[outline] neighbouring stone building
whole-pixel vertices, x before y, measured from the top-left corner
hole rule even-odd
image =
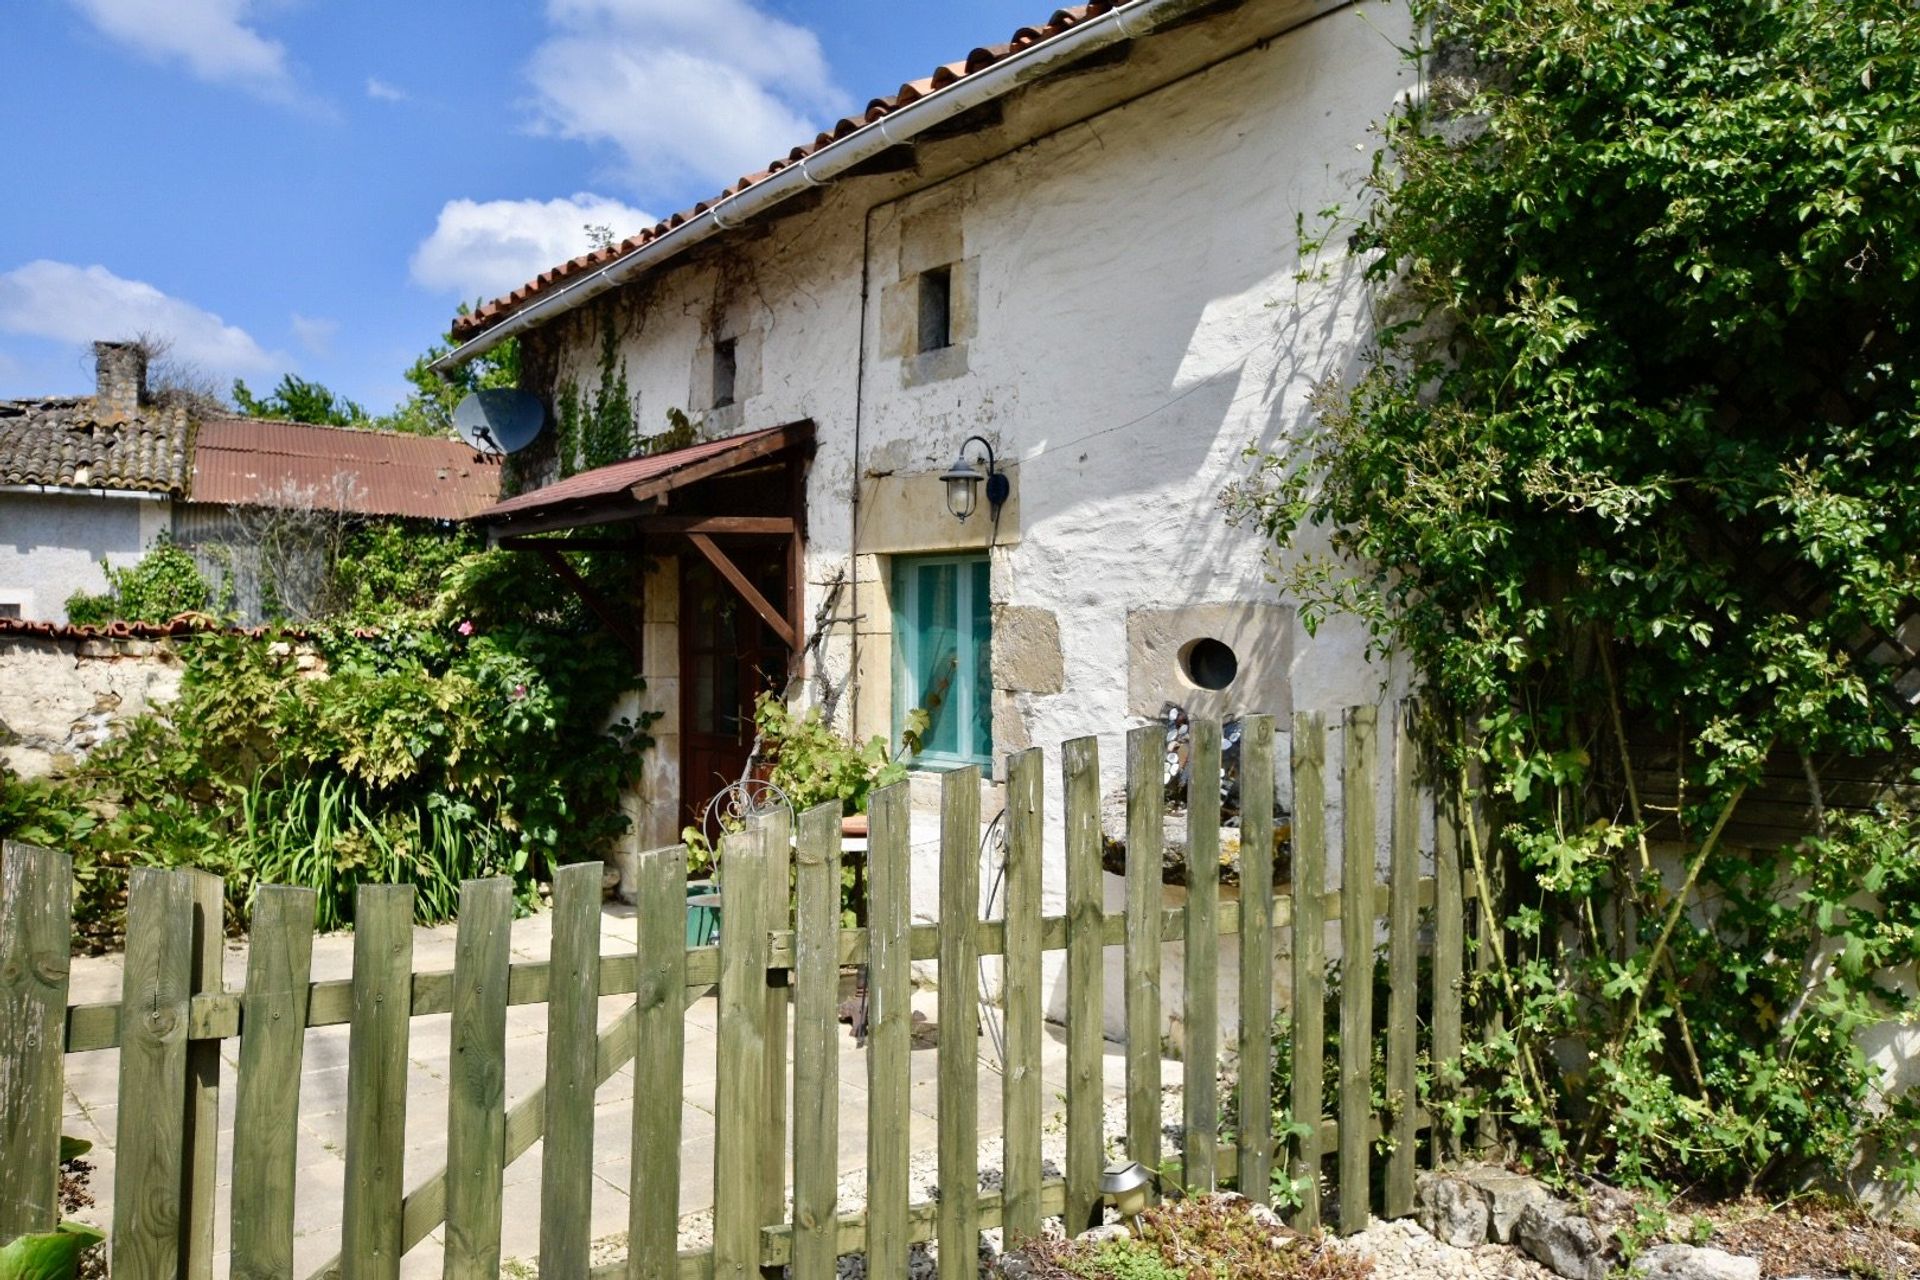
[[[192,551],[210,580],[231,584],[229,605],[242,622],[261,622],[270,607],[258,551],[263,529],[299,534],[301,522],[391,517],[451,523],[471,516],[499,498],[500,460],[456,440],[194,412],[181,398],[149,395],[147,350],[139,342],[97,342],[95,395],[0,401],[0,619],[65,622],[67,600],[77,592],[101,593],[108,585],[103,566],[128,568],[165,535]],[[299,545],[298,537],[277,537],[282,575],[311,577],[284,548]]]
[[[680,409],[694,417],[702,444],[578,473],[554,430],[521,463],[535,483],[480,518],[502,543],[565,528],[581,547],[622,539],[645,557],[643,663],[659,746],[634,805],[636,844],[666,844],[747,761],[753,694],[797,674],[794,696],[826,707],[848,733],[894,739],[909,708],[933,711],[915,797],[929,813],[941,769],[973,763],[995,779],[1008,753],[1033,744],[1054,753],[1063,740],[1098,733],[1107,789],[1121,785],[1123,732],[1177,705],[1209,715],[1339,708],[1385,696],[1358,627],[1333,621],[1311,641],[1269,580],[1263,538],[1225,518],[1222,491],[1248,470],[1247,447],[1272,445],[1308,422],[1314,387],[1352,372],[1366,348],[1368,297],[1345,256],[1303,261],[1298,222],[1354,198],[1378,145],[1373,126],[1419,84],[1403,55],[1405,10],[1326,0],[1138,0],[1077,6],[906,85],[719,196],[613,247],[573,260],[455,323],[457,363],[517,334],[527,386],[550,402],[597,387],[607,332],[645,431]],[[966,519],[950,512],[944,478],[956,460],[1005,477],[1004,503],[979,483]],[[933,911],[931,847],[916,850],[915,899]]]

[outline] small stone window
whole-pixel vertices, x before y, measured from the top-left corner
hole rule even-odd
[[[17,602],[0,602],[0,620],[20,620],[22,616],[22,605]]]
[[[712,385],[712,407],[722,408],[736,404],[738,372],[738,357],[737,340],[732,338],[716,343],[713,354]]]
[[[953,290],[952,267],[948,265],[928,270],[919,275],[918,298],[918,353],[924,353],[946,349],[952,345],[952,312]]]
[[[1196,688],[1213,691],[1225,690],[1238,675],[1238,657],[1234,650],[1224,642],[1211,637],[1204,637],[1190,642],[1181,649],[1180,656],[1181,671]]]

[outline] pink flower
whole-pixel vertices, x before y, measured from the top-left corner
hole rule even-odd
[[[514,700],[522,700],[527,696],[528,690],[526,684],[520,684],[515,686],[512,696]]]
[[[466,637],[473,635],[475,628],[470,620],[464,620],[458,624],[456,629],[461,636]]]

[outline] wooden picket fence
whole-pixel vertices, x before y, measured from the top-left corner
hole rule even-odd
[[[1042,916],[1043,754],[1031,749],[1008,759],[1005,916],[980,920],[980,788],[973,768],[944,777],[939,926],[909,924],[907,787],[878,791],[870,807],[869,927],[840,929],[840,813],[832,805],[769,820],[723,841],[726,916],[718,947],[684,946],[685,860],[677,846],[642,856],[636,954],[600,954],[601,867],[564,867],[555,878],[553,952],[546,963],[510,963],[511,892],[504,879],[464,885],[453,971],[413,972],[410,889],[367,885],[357,895],[352,979],[311,982],[312,892],[266,886],[256,895],[245,988],[223,990],[220,966],[221,883],[197,871],[140,869],[131,883],[124,990],[119,1003],[68,1005],[70,866],[61,854],[10,845],[0,872],[0,1240],[53,1226],[64,1054],[118,1046],[120,1096],[110,1253],[119,1280],[212,1275],[220,1044],[239,1039],[229,1273],[236,1277],[294,1276],[295,1130],[305,1028],[350,1023],[345,1198],[338,1257],[314,1276],[395,1277],[406,1252],[444,1224],[446,1277],[498,1276],[504,1167],[543,1140],[538,1274],[551,1277],[726,1278],[790,1268],[799,1280],[833,1276],[838,1255],[865,1252],[871,1276],[905,1276],[910,1245],[935,1240],[943,1278],[974,1275],[981,1230],[1028,1239],[1051,1214],[1076,1230],[1098,1219],[1110,1136],[1150,1168],[1177,1153],[1180,1183],[1201,1191],[1228,1182],[1265,1201],[1274,1164],[1318,1183],[1323,1160],[1337,1155],[1337,1220],[1343,1229],[1413,1211],[1416,1165],[1449,1156],[1460,1135],[1428,1121],[1433,1099],[1416,1097],[1418,952],[1430,948],[1431,1012],[1425,1047],[1436,1092],[1444,1092],[1462,1043],[1463,881],[1452,823],[1438,822],[1432,879],[1419,877],[1423,807],[1403,712],[1395,716],[1388,882],[1375,877],[1378,713],[1366,706],[1344,713],[1342,865],[1368,869],[1327,893],[1327,723],[1317,712],[1293,718],[1293,893],[1273,894],[1275,723],[1264,715],[1242,720],[1241,899],[1222,904],[1217,874],[1193,874],[1184,907],[1162,905],[1164,730],[1151,725],[1128,736],[1126,907],[1104,913],[1097,738],[1062,747],[1067,914]],[[1004,957],[1003,1188],[909,1202],[910,963],[939,961],[938,1174],[941,1188],[978,1187],[979,957]],[[720,1032],[712,1248],[678,1252],[684,1009],[717,987]],[[634,1080],[628,1258],[589,1265],[594,1089],[631,1061]],[[838,1002],[843,966],[869,967],[867,1205],[856,1214],[837,1206]],[[401,1184],[410,1020],[451,1013],[447,1166],[410,1190]],[[1340,1044],[1370,1050],[1378,1035],[1371,978],[1382,907],[1387,918],[1386,1109],[1374,1111],[1367,1051],[1340,1057],[1337,1115],[1321,1115],[1326,923],[1341,920]],[[1042,952],[1066,951],[1065,1177],[1042,1178]],[[1184,942],[1185,1145],[1161,1152],[1160,980],[1163,944]],[[1292,1113],[1316,1121],[1278,1150],[1271,1138],[1269,1082],[1277,930],[1291,928],[1295,1028]],[[1123,1135],[1102,1132],[1103,948],[1125,947],[1126,1121]],[[1191,733],[1190,866],[1218,868],[1221,725],[1198,720]],[[1213,1064],[1222,1057],[1216,991],[1221,937],[1239,935],[1239,972],[1239,1129],[1223,1142]],[[544,1084],[506,1108],[505,1011],[532,1002],[548,1006]],[[626,1014],[596,1035],[598,997],[632,994]],[[1389,1136],[1381,1204],[1369,1203],[1376,1137]],[[1319,1225],[1319,1195],[1294,1213],[1303,1228]],[[784,1162],[790,1100],[794,1162]]]

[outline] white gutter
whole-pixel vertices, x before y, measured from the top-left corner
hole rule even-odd
[[[0,495],[68,496],[147,501],[167,501],[175,496],[170,492],[116,489],[100,487],[34,484],[0,484]]]
[[[529,304],[433,362],[430,367],[443,375],[516,335],[631,280],[668,259],[722,232],[744,224],[772,207],[812,187],[823,186],[881,152],[1100,49],[1134,38],[1217,0],[1129,0],[1106,13],[1010,55],[996,63],[894,111],[717,204],[647,244]]]

